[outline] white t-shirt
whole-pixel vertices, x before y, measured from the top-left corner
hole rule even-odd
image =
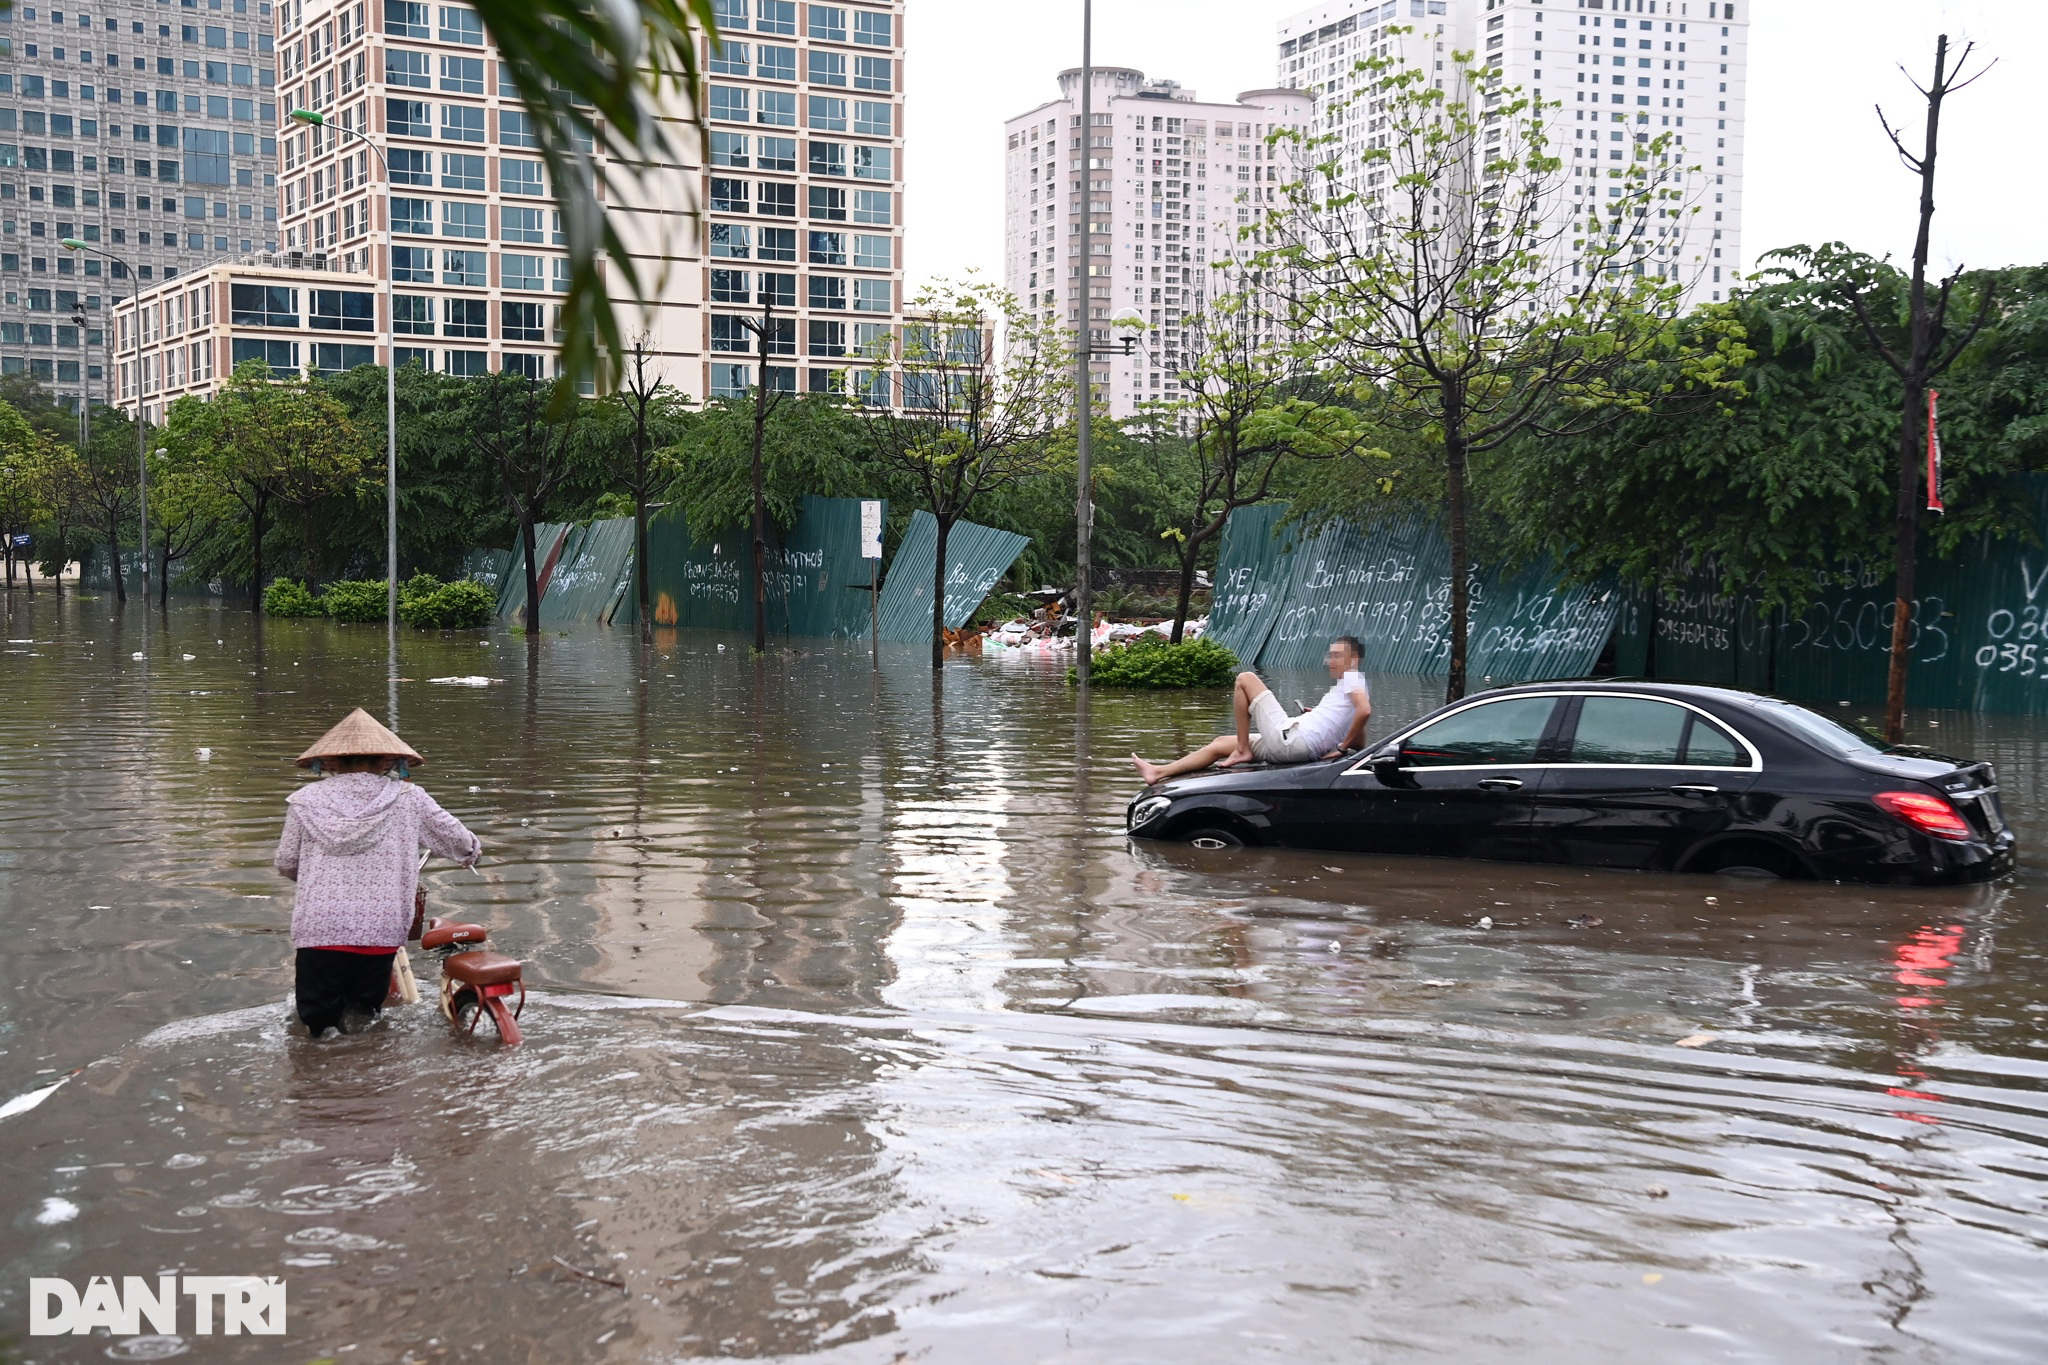
[[[1369,698],[1369,690],[1360,672],[1352,669],[1336,681],[1315,708],[1297,719],[1292,728],[1310,753],[1318,757],[1337,747],[1349,731],[1355,712],[1350,697],[1354,692]]]

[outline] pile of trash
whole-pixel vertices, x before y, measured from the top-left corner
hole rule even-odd
[[[1041,605],[1029,615],[998,623],[946,632],[948,645],[971,652],[1059,654],[1074,651],[1077,622],[1072,614],[1072,594],[1048,587],[1026,596],[1041,600]],[[1149,617],[1120,619],[1098,611],[1091,635],[1091,648],[1096,649],[1126,642],[1148,633],[1170,639],[1172,620]],[[1183,640],[1198,639],[1207,627],[1208,617],[1190,618],[1183,628]]]

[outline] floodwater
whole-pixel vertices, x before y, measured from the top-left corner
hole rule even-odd
[[[0,1325],[24,1360],[531,1362],[802,1358],[833,1362],[1656,1361],[2037,1361],[2048,1353],[2048,834],[2042,726],[2009,718],[1915,716],[1922,737],[1996,761],[2027,855],[2019,876],[1991,887],[1914,891],[1131,845],[1120,832],[1131,748],[1162,757],[1221,728],[1219,697],[1097,695],[1085,710],[1053,669],[1014,659],[952,662],[937,681],[907,652],[874,671],[861,647],[798,641],[756,665],[737,639],[667,632],[646,658],[624,632],[407,640],[399,729],[430,758],[419,779],[486,842],[483,872],[429,871],[434,908],[483,921],[535,987],[521,1050],[456,1040],[429,1005],[399,1011],[365,1036],[314,1043],[287,1033],[289,888],[268,867],[296,752],[355,703],[383,709],[383,633],[179,605],[165,618],[49,594],[13,600],[0,661],[0,1100],[84,1070],[36,1108],[0,1121]],[[289,1288],[288,1338],[147,1339],[26,1337],[28,1277],[281,1274]],[[1377,678],[1381,722],[1420,712],[1438,684]],[[486,689],[430,683],[442,675],[491,676]]]

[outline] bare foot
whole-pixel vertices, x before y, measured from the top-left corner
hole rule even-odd
[[[1220,768],[1227,768],[1241,765],[1253,760],[1255,754],[1248,748],[1237,748],[1215,765]]]
[[[1160,780],[1160,767],[1132,753],[1131,758],[1138,773],[1148,787],[1157,784]]]

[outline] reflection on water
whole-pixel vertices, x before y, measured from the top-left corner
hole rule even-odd
[[[282,1273],[291,1287],[290,1354],[258,1339],[182,1343],[216,1359],[642,1361],[815,1355],[858,1362],[1322,1359],[2033,1360],[2040,1354],[2048,1168],[2039,864],[2001,885],[1922,892],[1131,845],[1120,834],[1129,753],[1191,748],[1224,724],[1219,697],[1074,696],[1052,666],[990,661],[927,668],[806,641],[754,665],[740,640],[666,632],[649,651],[614,633],[405,641],[402,732],[430,758],[420,780],[486,840],[482,873],[430,872],[435,908],[484,921],[537,988],[523,1050],[460,1044],[424,1006],[362,1037],[312,1044],[285,1035],[289,893],[267,866],[297,750],[386,683],[383,633],[182,607],[154,626],[77,596],[12,605],[0,734],[0,913],[12,939],[0,980],[0,1099],[87,1069],[34,1110],[0,1122],[0,1331],[22,1334],[29,1274]],[[2011,816],[2039,850],[2046,732],[2016,719],[1925,715],[1923,739],[1998,763]],[[1436,683],[1375,678],[1380,730],[1430,706]],[[35,1360],[107,1359],[105,1341],[36,1340]],[[500,680],[477,690],[421,681],[469,673]]]

